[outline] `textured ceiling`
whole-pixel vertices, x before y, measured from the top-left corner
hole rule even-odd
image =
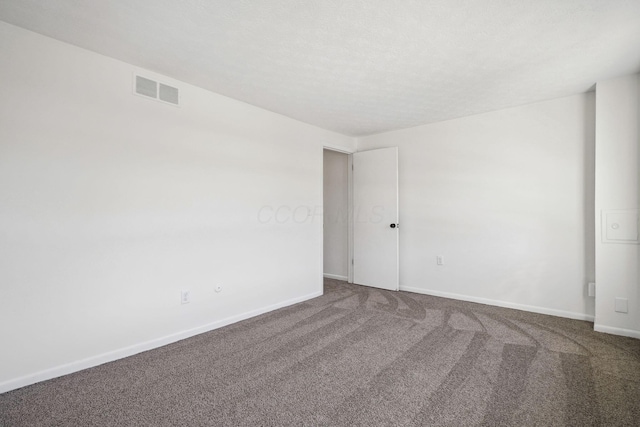
[[[640,0],[190,0],[0,0],[0,20],[181,80],[210,90],[327,129],[355,136],[409,127],[588,91],[599,80],[640,71]]]

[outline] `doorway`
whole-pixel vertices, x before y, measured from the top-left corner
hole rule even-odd
[[[397,147],[388,147],[348,154],[325,148],[323,152],[323,277],[357,284],[391,290],[399,290],[399,256],[398,151]]]
[[[349,265],[350,261],[349,244],[350,235],[349,218],[349,207],[350,189],[349,180],[350,158],[348,154],[324,148],[323,154],[323,274],[325,278],[349,281]]]

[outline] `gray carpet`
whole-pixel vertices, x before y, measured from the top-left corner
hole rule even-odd
[[[640,425],[640,341],[593,332],[590,323],[403,292],[388,292],[326,279],[324,296],[132,357],[0,395],[0,426],[341,426],[473,426],[593,426]]]

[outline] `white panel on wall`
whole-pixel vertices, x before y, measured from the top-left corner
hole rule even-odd
[[[602,212],[602,241],[608,243],[619,243],[640,244],[639,235],[639,219],[638,210],[608,210]]]

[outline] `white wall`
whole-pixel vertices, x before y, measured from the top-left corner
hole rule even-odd
[[[356,141],[182,83],[164,79],[181,89],[182,105],[180,109],[131,94],[134,67],[0,22],[0,317],[0,392],[170,342],[257,313],[318,295],[322,292],[322,191],[323,145],[353,150]],[[192,303],[179,305],[180,289],[191,290]],[[273,213],[284,205],[292,214],[282,215],[276,220]],[[223,285],[222,293],[214,292],[215,285]]]
[[[601,214],[603,210],[632,210],[640,208],[640,175],[638,170],[640,163],[640,75],[636,74],[598,83],[596,89],[596,201],[595,205],[596,219],[596,309],[595,330],[640,338],[640,246],[631,244],[603,243],[602,239]],[[628,313],[616,313],[614,303],[615,298],[628,298]]]
[[[400,227],[400,283],[402,289],[582,319],[593,319],[595,301],[587,296],[587,282],[594,279],[593,177],[594,149],[594,94],[590,93],[362,138],[357,151],[392,146],[399,146]],[[436,266],[436,255],[444,255],[445,265]]]
[[[348,247],[348,204],[348,175],[349,155],[331,150],[324,150],[324,202],[323,206],[324,230],[324,276],[341,280],[348,280],[348,262],[349,258]]]

